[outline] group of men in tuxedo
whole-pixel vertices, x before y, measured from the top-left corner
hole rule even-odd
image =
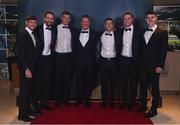
[[[148,11],[146,14],[147,29],[142,30],[133,24],[134,20],[134,15],[130,12],[124,13],[122,17],[124,25],[122,29],[114,29],[114,22],[112,18],[108,18],[104,20],[104,31],[98,33],[90,27],[91,23],[89,15],[83,15],[80,22],[81,26],[80,30],[75,29],[70,25],[71,19],[71,13],[67,11],[62,12],[60,19],[61,19],[61,23],[55,27],[54,25],[55,16],[53,12],[48,11],[44,15],[44,23],[37,27],[37,20],[35,16],[28,16],[26,19],[26,26],[24,30],[18,34],[17,40],[19,53],[19,62],[18,64],[20,76],[20,87],[19,110],[19,120],[30,121],[39,114],[42,114],[41,109],[52,110],[48,104],[52,86],[55,93],[55,106],[59,107],[62,103],[66,105],[70,105],[70,84],[75,73],[76,89],[76,101],[74,105],[78,106],[83,103],[87,107],[91,107],[91,102],[90,98],[97,79],[97,73],[100,77],[102,102],[99,107],[104,108],[108,105],[112,108],[115,108],[115,99],[117,83],[121,84],[120,91],[122,98],[119,107],[121,109],[127,108],[130,110],[134,110],[141,112],[147,111],[147,86],[151,84],[151,91],[153,99],[151,109],[144,115],[148,117],[152,117],[157,115],[157,111],[159,99],[159,75],[165,63],[168,37],[167,32],[159,28],[156,23],[157,19],[156,13],[152,11]],[[140,81],[140,99],[139,106],[135,109],[135,105],[138,81]]]

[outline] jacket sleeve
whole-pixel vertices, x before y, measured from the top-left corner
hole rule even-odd
[[[167,53],[168,41],[168,35],[167,31],[165,31],[161,33],[160,46],[160,55],[159,60],[158,67],[164,68],[164,66],[166,58]]]
[[[17,40],[18,54],[18,60],[19,68],[23,68],[21,69],[25,71],[27,68],[31,68],[30,67],[26,61],[27,61],[26,58],[26,47],[24,43],[25,43],[25,41],[26,37],[24,33],[18,33],[17,36]]]

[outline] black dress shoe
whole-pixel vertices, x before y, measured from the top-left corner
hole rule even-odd
[[[133,108],[133,104],[129,104],[127,108],[128,110],[132,110]]]
[[[18,120],[20,120],[25,122],[29,122],[33,119],[28,116],[18,116]]]
[[[61,102],[60,101],[56,101],[55,104],[56,107],[60,107],[61,106]]]
[[[100,105],[101,108],[106,108],[107,103],[106,102],[102,102]]]
[[[150,110],[149,112],[145,114],[145,117],[151,118],[157,115],[157,110]]]
[[[111,102],[109,106],[111,107],[109,108],[115,109],[115,105],[114,102]]]
[[[91,108],[91,104],[90,101],[85,101],[84,103],[85,107],[89,108],[90,106]]]
[[[51,111],[52,109],[48,106],[43,106],[42,108],[46,110]]]
[[[67,105],[65,106],[70,106],[72,104],[68,101],[63,101],[63,104]]]
[[[135,112],[146,112],[147,108],[147,106],[138,106],[136,110],[135,108]]]
[[[127,107],[127,104],[123,103],[122,102],[119,106],[119,109],[123,109]]]
[[[78,106],[83,103],[82,102],[82,101],[76,101],[74,105],[74,106]]]

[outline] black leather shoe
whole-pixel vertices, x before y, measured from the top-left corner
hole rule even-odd
[[[127,107],[127,104],[123,103],[122,102],[119,106],[119,109],[123,109]]]
[[[65,106],[70,106],[72,104],[68,101],[63,101],[63,104],[67,105]]]
[[[151,118],[157,115],[157,110],[150,110],[149,112],[145,114],[145,117]]]
[[[90,101],[85,101],[84,103],[85,107],[89,108],[90,106],[91,108],[91,104]]]
[[[133,104],[129,104],[127,108],[128,110],[132,110],[133,108]]]
[[[56,101],[55,104],[56,107],[60,107],[61,106],[61,102],[60,101]]]
[[[102,102],[100,105],[101,108],[106,108],[107,103],[106,102]]]
[[[46,110],[51,111],[52,109],[48,106],[43,106],[42,108]]]
[[[82,104],[83,101],[76,101],[74,104],[74,106],[78,106]]]
[[[136,110],[135,108],[135,112],[146,112],[147,108],[147,106],[138,106]]]
[[[18,116],[18,120],[20,120],[25,122],[29,122],[33,119],[28,116]]]
[[[111,102],[109,106],[111,107],[109,108],[115,109],[115,105],[114,102]]]

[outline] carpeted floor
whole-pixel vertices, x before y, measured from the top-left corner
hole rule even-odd
[[[94,102],[91,107],[92,108],[87,108],[82,105],[78,107],[73,106],[65,106],[63,105],[60,107],[59,108],[55,107],[53,103],[50,103],[50,107],[51,106],[53,110],[52,111],[48,111],[44,110],[43,111],[42,115],[39,116],[30,123],[33,124],[77,124],[133,124],[153,124],[151,120],[145,117],[144,118],[144,113],[139,113],[131,111],[125,110],[127,109],[120,110],[119,108],[113,109],[112,109],[108,107],[104,109],[100,108],[98,102]]]

